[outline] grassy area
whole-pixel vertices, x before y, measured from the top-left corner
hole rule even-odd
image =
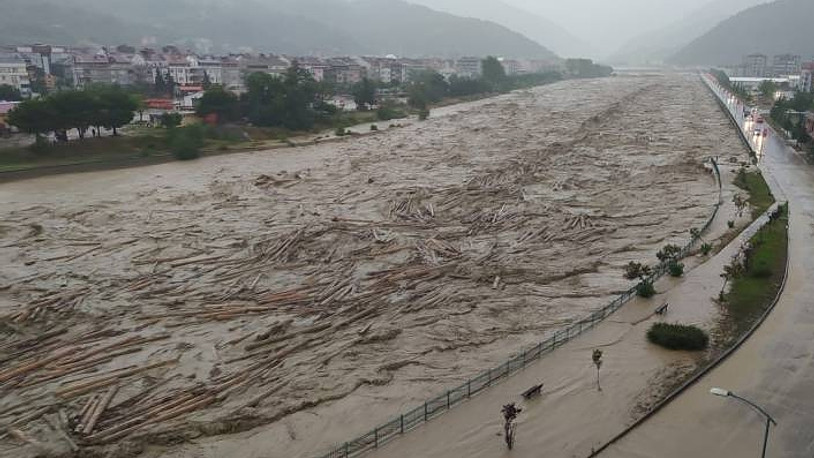
[[[768,186],[759,170],[748,171],[740,169],[735,179],[734,184],[741,189],[745,190],[749,195],[748,201],[752,209],[752,215],[754,219],[764,213],[775,201]]]
[[[777,295],[785,273],[788,240],[787,231],[788,215],[787,206],[783,206],[782,216],[766,225],[750,240],[752,249],[748,255],[745,269],[733,279],[728,293],[724,295],[723,305],[727,315],[724,325],[725,334],[732,337],[739,336],[753,325],[755,321],[762,315]]]
[[[36,151],[30,147],[14,147],[0,149],[0,172],[21,170],[42,167],[111,161],[167,154],[163,133],[148,135],[93,138],[45,147],[41,151]]]

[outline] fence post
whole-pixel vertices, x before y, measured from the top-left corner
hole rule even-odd
[[[447,410],[451,409],[450,408],[450,391],[448,390],[446,394],[446,402]]]
[[[470,398],[471,396],[471,379],[467,381],[467,397]]]
[[[526,350],[523,350],[522,355],[522,367],[525,368],[526,364]]]
[[[506,365],[506,377],[508,377],[510,373],[510,361],[507,361],[505,365]]]
[[[344,444],[344,456],[347,458],[349,455],[349,444],[350,443],[346,442]]]
[[[425,401],[424,406],[424,421],[426,422],[428,419],[428,410],[427,401]]]
[[[402,413],[400,416],[400,434],[403,434],[404,432],[404,416]]]
[[[490,386],[492,381],[492,370],[490,367],[488,370],[488,375],[487,386]]]
[[[557,332],[555,332],[553,336],[551,348],[553,349],[556,348],[556,342]]]
[[[374,448],[378,448],[378,428],[377,426],[374,430]]]

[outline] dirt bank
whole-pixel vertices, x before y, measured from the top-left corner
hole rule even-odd
[[[632,260],[651,261],[662,244],[687,240],[689,228],[701,226],[719,196],[713,179],[701,163],[706,156],[741,159],[742,151],[702,86],[695,80],[672,76],[566,82],[437,111],[432,120],[346,143],[234,155],[128,170],[48,177],[0,186],[2,202],[0,301],[2,353],[0,420],[21,432],[1,439],[0,453],[26,457],[41,449],[67,451],[67,441],[52,431],[45,419],[78,415],[85,405],[119,387],[107,406],[87,432],[73,437],[79,442],[167,456],[304,456],[317,454],[499,361],[553,329],[599,306],[630,284],[621,277],[622,266]]]

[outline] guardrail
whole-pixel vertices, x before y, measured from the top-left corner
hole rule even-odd
[[[559,331],[532,347],[525,349],[519,354],[497,367],[488,370],[460,385],[426,401],[421,405],[388,421],[365,434],[336,447],[319,458],[346,458],[358,456],[367,451],[377,448],[395,438],[438,416],[461,402],[474,396],[498,382],[521,370],[531,363],[594,327],[617,310],[637,294],[638,288],[645,282],[652,282],[663,276],[668,270],[669,262],[662,262],[654,268],[652,274],[640,283],[626,291],[607,305],[593,312],[585,318]],[[722,202],[722,184],[720,170],[715,158],[709,158],[718,187],[719,197],[713,212],[697,233],[692,233],[690,241],[681,249],[679,257],[684,258],[689,254],[716,217]]]

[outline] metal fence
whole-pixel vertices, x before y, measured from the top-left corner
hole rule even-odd
[[[345,458],[358,456],[367,451],[377,448],[396,437],[443,413],[459,403],[476,395],[482,391],[526,367],[530,363],[537,360],[576,337],[591,329],[616,311],[636,294],[641,283],[626,291],[607,305],[593,312],[583,319],[555,333],[531,348],[524,349],[521,353],[497,367],[488,370],[460,385],[447,391],[415,408],[394,418],[363,435],[342,444],[319,458]],[[686,257],[700,238],[713,222],[720,208],[722,192],[721,174],[715,159],[710,158],[719,191],[719,197],[713,212],[699,232],[691,234],[691,239],[682,249],[679,257]],[[663,276],[668,270],[669,262],[662,262],[654,268],[652,274],[642,282],[652,282]]]

